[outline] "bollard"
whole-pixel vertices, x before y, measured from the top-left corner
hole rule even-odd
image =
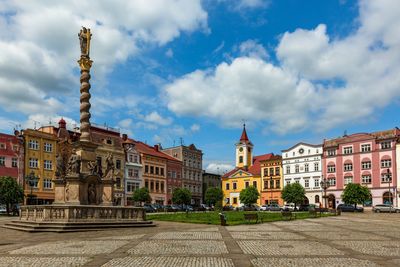
[[[226,225],[227,218],[225,214],[223,213],[219,213],[221,224],[221,226],[226,226],[227,224]]]

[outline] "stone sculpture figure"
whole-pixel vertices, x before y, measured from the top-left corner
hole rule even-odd
[[[76,154],[75,150],[73,150],[71,155],[69,158],[67,169],[67,173],[70,174],[79,174],[80,172],[80,168],[81,160],[80,156]]]
[[[56,177],[61,178],[63,178],[65,174],[65,166],[63,156],[61,154],[57,154],[56,159],[56,174],[55,172]]]
[[[96,185],[94,184],[90,184],[88,187],[88,200],[89,204],[97,204],[96,195]]]
[[[99,175],[98,169],[98,165],[97,162],[93,161],[89,161],[87,164],[87,166],[89,170],[91,175],[97,175],[95,174]]]
[[[89,52],[91,35],[90,31],[91,30],[84,27],[82,27],[79,34],[78,34],[80,42],[81,54],[81,56],[84,56],[89,57]]]
[[[106,170],[104,174],[104,178],[108,178],[111,179],[113,178],[115,166],[114,165],[113,155],[110,153],[108,153],[106,160]]]

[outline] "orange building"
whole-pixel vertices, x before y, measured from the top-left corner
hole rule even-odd
[[[271,157],[265,160],[260,161],[261,171],[262,186],[261,197],[261,201],[262,205],[267,204],[271,204],[275,203],[276,204],[283,205],[283,201],[281,197],[281,193],[283,185],[282,174],[282,157],[279,155],[272,155]]]

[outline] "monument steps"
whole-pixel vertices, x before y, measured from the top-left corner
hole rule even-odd
[[[43,222],[21,221],[12,221],[2,226],[4,228],[22,231],[31,232],[68,232],[91,231],[95,231],[104,230],[112,228],[121,228],[144,227],[152,227],[157,226],[151,221],[137,221],[125,222],[121,221],[117,222],[98,222],[100,221],[92,222]]]

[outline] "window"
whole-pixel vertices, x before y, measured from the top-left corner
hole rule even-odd
[[[264,176],[268,176],[268,168],[264,168],[263,172],[264,174]]]
[[[343,149],[343,153],[346,154],[352,154],[353,152],[352,151],[352,147],[344,147]]]
[[[235,196],[233,199],[233,204],[237,204],[237,198]]]
[[[384,159],[386,160],[381,160],[381,168],[387,168],[391,167],[391,159]]]
[[[295,173],[299,173],[299,165],[295,165]]]
[[[352,171],[353,170],[353,166],[352,163],[347,163],[349,164],[344,164],[344,171]]]
[[[278,176],[280,175],[280,168],[279,167],[275,167],[275,175]]]
[[[270,168],[269,170],[270,174],[270,176],[274,176],[274,168]]]
[[[274,180],[271,179],[270,182],[270,188],[273,189],[274,187]]]
[[[388,183],[392,181],[391,173],[387,174],[389,173],[382,173],[381,176],[381,182],[384,183]]]
[[[164,182],[161,182],[160,185],[160,189],[163,194],[164,191]]]
[[[128,177],[133,177],[133,169],[128,169]]]
[[[145,165],[145,173],[148,173],[149,167],[148,165]]]
[[[237,183],[235,182],[233,182],[233,190],[236,190],[237,188]]]
[[[230,204],[230,198],[226,198],[226,203],[229,204]]]
[[[230,190],[230,184],[228,183],[226,183],[226,190]]]
[[[121,178],[116,178],[116,186],[117,188],[121,188]]]
[[[117,159],[116,162],[116,169],[121,169],[121,160]]]
[[[44,143],[44,151],[47,152],[52,152],[52,144],[50,143]]]
[[[172,171],[172,178],[176,179],[176,171]]]
[[[245,188],[248,188],[249,186],[249,181],[246,181],[245,184]]]
[[[149,185],[148,180],[145,180],[145,187],[149,189]]]
[[[160,175],[163,176],[164,176],[164,168],[160,168]]]
[[[330,173],[334,173],[336,171],[335,166],[336,165],[328,165],[327,168],[327,172]]]
[[[353,177],[351,176],[348,176],[344,177],[344,185],[345,185],[349,184],[353,182]]]
[[[239,156],[239,163],[243,163],[243,156]]]
[[[300,181],[299,178],[297,179],[295,179],[295,183],[298,183],[299,185]]]
[[[371,150],[371,145],[369,144],[364,144],[362,145],[361,146],[361,152],[370,152]]]
[[[135,183],[135,182],[128,181],[127,184],[127,192],[133,192],[137,190],[138,188],[139,190],[139,183]]]
[[[0,149],[6,149],[6,144],[2,143],[0,143]]]
[[[150,183],[150,191],[154,191],[154,183],[152,180]]]
[[[385,192],[383,195],[383,204],[392,204],[393,202],[393,194],[390,192]]]
[[[48,160],[44,160],[44,169],[48,170],[52,170],[52,161]]]
[[[305,164],[304,168],[305,166],[305,172],[309,172],[309,164]]]
[[[363,170],[370,169],[371,169],[371,165],[372,167],[371,162],[372,161],[365,161],[367,162],[362,162],[361,166]]]
[[[277,188],[279,189],[280,187],[280,180],[276,180],[276,185],[275,183],[276,187]]]
[[[314,171],[319,171],[319,163],[314,163]]]
[[[156,190],[158,193],[159,189],[159,182],[156,182]]]
[[[39,148],[39,142],[36,140],[30,140],[28,144],[28,148],[31,149],[38,150]]]
[[[319,195],[316,195],[315,198],[315,203],[319,203],[320,201]]]
[[[328,150],[327,151],[327,155],[330,156],[335,156],[336,154],[336,149],[330,149]]]
[[[329,177],[328,182],[330,186],[335,186],[336,184],[336,178],[330,178]]]
[[[291,184],[291,181],[290,180],[286,180],[286,185]]]
[[[319,183],[320,182],[319,179],[314,179],[314,187],[319,187],[320,186]]]
[[[154,166],[150,166],[150,174],[154,174]]]
[[[257,187],[257,181],[253,181],[253,185],[256,189]]]
[[[30,158],[29,161],[29,167],[32,168],[38,168],[38,159],[36,158]]]
[[[18,165],[18,159],[16,158],[12,158],[12,167],[17,167]]]
[[[139,176],[139,170],[135,169],[133,173],[133,177],[138,178]]]
[[[305,188],[309,188],[309,180],[307,179],[305,180],[304,181]]]
[[[5,166],[5,157],[1,156],[3,157],[0,157],[0,166]]]
[[[155,167],[155,174],[158,175],[159,175],[159,167]]]
[[[372,175],[362,175],[362,183],[365,184],[371,184],[371,179],[372,181],[371,176]]]
[[[131,162],[133,162],[133,155],[129,155],[128,157],[128,161]]]
[[[43,188],[46,189],[51,189],[52,187],[52,180],[50,179],[44,179],[43,182]]]
[[[268,187],[268,181],[266,180],[264,180],[264,189],[267,189]]]
[[[290,166],[286,166],[286,174],[290,174]]]
[[[133,160],[134,163],[139,163],[139,156],[138,155],[134,155]]]
[[[381,145],[381,149],[387,149],[391,148],[391,142],[389,141],[385,141],[387,142],[382,142]]]

